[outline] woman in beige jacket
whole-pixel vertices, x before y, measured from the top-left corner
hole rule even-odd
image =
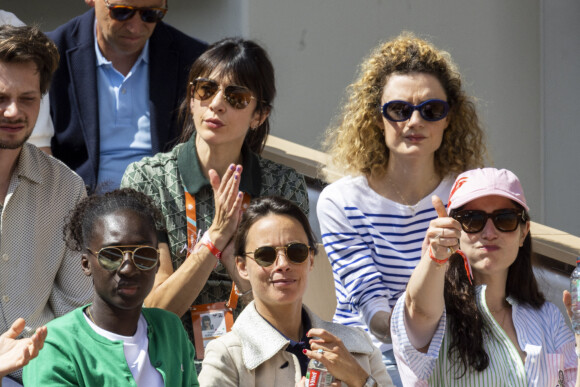
[[[392,386],[391,381],[382,362],[381,353],[372,343],[367,333],[362,330],[323,321],[301,303],[314,260],[316,241],[306,217],[297,206],[285,199],[276,197],[265,197],[253,201],[243,216],[235,241],[236,265],[241,277],[247,279],[251,284],[254,301],[245,308],[236,321],[231,332],[209,343],[205,350],[205,357],[199,379],[201,386],[274,386],[285,387],[304,386],[304,378],[309,360],[316,359],[322,362],[337,380],[333,385],[353,387]]]

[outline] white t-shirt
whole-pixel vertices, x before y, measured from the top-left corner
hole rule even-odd
[[[112,341],[122,341],[124,344],[124,352],[127,363],[138,387],[164,387],[164,382],[162,376],[152,365],[149,357],[148,350],[147,322],[142,314],[139,319],[136,333],[132,336],[123,336],[105,330],[99,327],[90,320],[88,316],[84,314],[85,319],[94,331],[98,334]]]

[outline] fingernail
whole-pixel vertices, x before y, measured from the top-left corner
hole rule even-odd
[[[234,176],[235,181],[236,180],[238,180],[238,176],[236,173]]]
[[[235,170],[235,165],[233,164],[231,164],[229,168],[232,172],[233,171]]]
[[[238,194],[239,199],[240,198],[243,197],[243,192],[240,191]]]
[[[241,167],[242,169],[241,165],[238,165],[236,168],[236,169],[238,172],[241,171]]]
[[[305,349],[303,349],[302,352],[304,354],[306,354],[307,350]]]

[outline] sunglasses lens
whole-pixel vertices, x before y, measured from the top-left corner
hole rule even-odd
[[[244,109],[251,101],[252,95],[250,90],[244,87],[236,86],[227,86],[225,92],[225,97],[229,104],[236,109]]]
[[[309,248],[306,244],[302,243],[292,243],[287,246],[287,255],[290,260],[296,263],[302,263],[308,258],[309,254]]]
[[[444,101],[438,100],[425,101],[427,102],[422,105],[420,112],[423,118],[428,121],[437,121],[443,119],[447,114],[448,109],[447,105]]]
[[[163,18],[165,14],[166,13],[162,10],[158,9],[142,9],[140,12],[141,19],[143,22],[150,23],[155,23],[160,22]]]
[[[219,85],[215,82],[208,80],[195,80],[194,83],[194,98],[203,101],[213,97],[219,88]]]
[[[493,214],[488,214],[484,211],[472,210],[460,211],[453,217],[460,222],[463,230],[467,233],[476,233],[482,231],[486,223],[488,218],[491,218],[495,227],[500,231],[505,232],[511,232],[517,229],[519,223],[521,218],[521,213],[511,209],[495,210]]]
[[[148,270],[154,268],[157,264],[159,259],[159,255],[157,250],[152,247],[140,247],[135,250],[133,256],[133,260],[136,267],[142,270]]]
[[[110,15],[114,20],[121,21],[125,21],[131,18],[135,15],[136,10],[132,8],[123,6],[111,6],[109,7]]]
[[[112,247],[107,247],[109,248],[104,248],[99,251],[98,256],[98,260],[100,264],[104,269],[112,271],[117,269],[121,264],[123,260],[123,252],[119,249]]]
[[[395,122],[404,121],[408,119],[413,114],[413,109],[412,105],[403,101],[393,101],[388,103],[383,106],[383,115],[388,119]]]
[[[501,231],[510,232],[516,230],[519,222],[518,213],[511,211],[507,211],[494,214],[492,219],[496,228]]]
[[[276,261],[277,255],[276,249],[270,246],[263,246],[255,250],[254,255],[254,260],[261,266],[266,267],[271,265]]]
[[[486,220],[487,220],[485,212],[475,211],[462,211],[455,216],[455,219],[459,221],[461,225],[463,230],[467,233],[476,233],[482,230],[485,225]]]

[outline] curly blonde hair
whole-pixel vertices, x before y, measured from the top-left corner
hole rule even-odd
[[[461,86],[461,78],[456,66],[447,52],[439,50],[430,43],[417,37],[409,32],[404,32],[397,37],[376,47],[361,66],[359,79],[347,87],[348,100],[344,106],[338,119],[339,123],[332,126],[326,131],[325,149],[332,155],[334,165],[349,173],[370,175],[385,173],[390,155],[385,142],[384,131],[378,124],[382,119],[380,108],[381,98],[385,84],[391,74],[427,73],[433,75],[439,80],[445,91],[450,108],[448,126],[444,133],[441,145],[435,153],[435,170],[441,177],[458,174],[466,170],[482,166],[485,152],[484,136],[473,101],[466,95]]]

